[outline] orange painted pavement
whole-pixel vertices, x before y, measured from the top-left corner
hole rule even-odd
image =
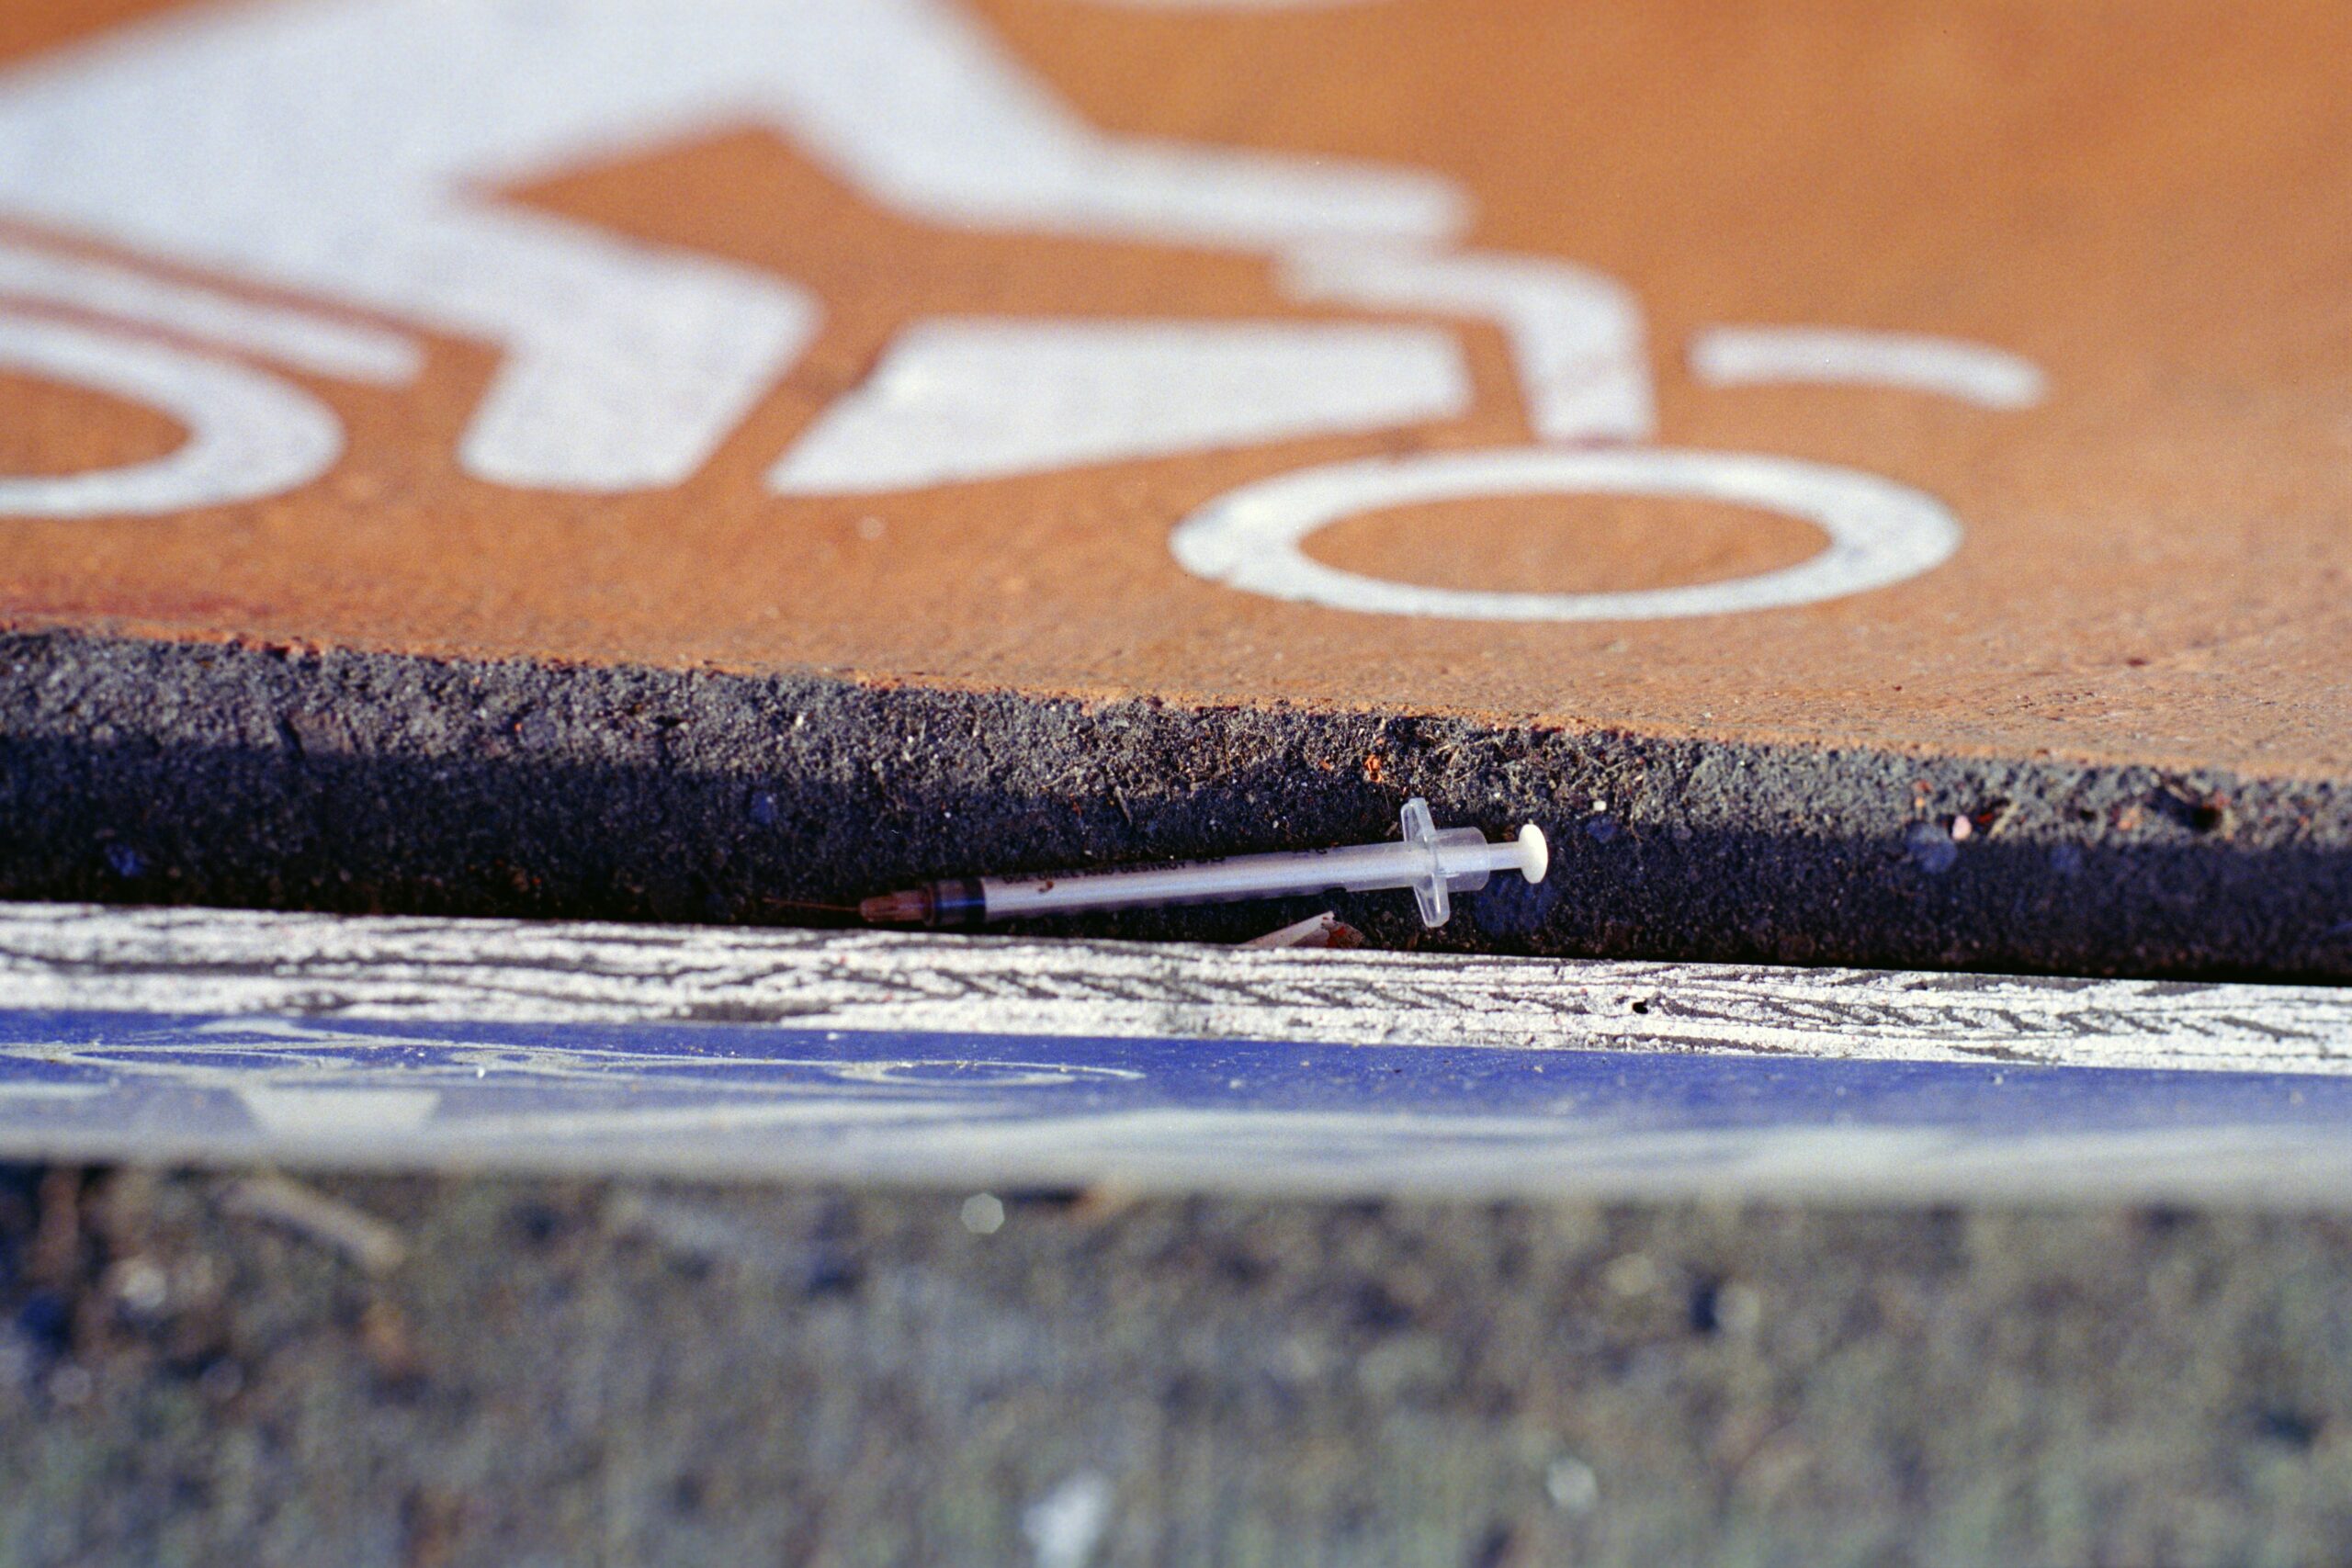
[[[1763,10],[1677,0],[1402,0],[1254,15],[988,0],[979,21],[1096,127],[1192,143],[1326,154],[1452,177],[1472,197],[1471,248],[1570,260],[1621,279],[1641,301],[1663,446],[1805,458],[1884,476],[1941,500],[1964,531],[1956,555],[1905,582],[1805,605],[1681,619],[1514,624],[1363,614],[1270,599],[1188,575],[1170,554],[1174,525],[1243,483],[1353,456],[1529,446],[1533,439],[1506,334],[1487,320],[1298,301],[1265,256],[1177,245],[954,229],[885,212],[776,132],[748,126],[628,149],[504,190],[509,202],[789,276],[821,296],[827,319],[813,346],[684,483],[624,494],[553,493],[470,478],[457,444],[497,358],[489,344],[436,333],[415,384],[365,386],[285,371],[341,415],[349,447],[326,475],[285,496],[159,516],[0,521],[0,621],[159,636],[738,671],[821,670],[863,679],[1488,715],[1647,732],[2346,775],[2352,762],[2352,11],[2320,5],[1804,3]],[[1476,398],[1463,417],[863,496],[770,495],[768,466],[865,376],[907,322],[936,316],[1430,322],[1464,344]],[[1724,580],[1799,562],[1821,543],[1809,524],[1707,502],[1550,498],[1436,502],[1345,521],[1315,536],[1313,558],[1373,576],[1440,587],[1576,593]],[[1928,333],[1996,346],[2041,367],[2047,397],[2020,410],[1878,386],[1702,385],[1685,349],[1709,325],[1779,323]],[[52,474],[155,457],[172,440],[153,410],[17,373],[0,375],[0,474]],[[19,0],[0,36],[20,56],[85,37],[85,0]],[[162,265],[246,298],[302,304],[300,296]],[[45,231],[40,240],[141,265],[135,254]]]

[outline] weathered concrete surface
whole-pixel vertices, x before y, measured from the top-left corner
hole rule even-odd
[[[2222,1214],[1668,1211],[1150,1202],[1119,1209],[1062,1194],[1012,1195],[994,1235],[966,1228],[958,1192],[894,1196],[503,1182],[331,1181],[321,1190],[390,1227],[407,1259],[371,1275],[326,1237],[256,1217],[233,1179],[20,1171],[1,1189],[0,1562],[435,1565],[588,1562],[1429,1564],[2312,1562],[2351,1550],[2352,1235],[2339,1221]],[[1082,1556],[1042,1557],[1023,1529],[1029,1508],[1094,1490],[1102,1528]]]
[[[2352,976],[2352,787],[2221,773],[1700,740],[1313,708],[1068,700],[802,676],[761,677],[154,642],[54,633],[0,639],[0,893],[16,897],[425,912],[745,921],[819,919],[798,902],[838,903],[915,877],[1331,843],[1391,832],[1403,796],[1427,795],[1440,817],[1502,830],[1538,820],[1558,848],[1546,885],[1498,885],[1427,937],[1406,904],[1378,896],[1340,902],[1389,945],[1872,965],[2335,978]],[[1257,906],[1111,918],[1065,929],[1131,935],[1238,936],[1271,928],[1293,910]]]

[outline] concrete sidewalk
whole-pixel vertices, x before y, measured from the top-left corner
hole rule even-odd
[[[1156,1201],[1113,1208],[1080,1194],[875,1194],[501,1181],[325,1181],[297,1206],[245,1179],[54,1171],[0,1186],[8,1420],[0,1423],[0,1557],[11,1562],[345,1562],[356,1568],[623,1562],[1331,1564],[2314,1562],[2345,1556],[2350,1238],[2338,1221],[2245,1214],[1363,1205]],[[399,1249],[348,1250],[354,1215]]]

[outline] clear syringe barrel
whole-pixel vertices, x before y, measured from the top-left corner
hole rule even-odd
[[[1531,824],[1515,840],[1490,844],[1477,828],[1437,829],[1424,802],[1416,797],[1403,808],[1403,841],[1142,867],[943,882],[920,891],[921,918],[933,924],[948,925],[1154,906],[1411,887],[1428,925],[1442,925],[1450,914],[1450,894],[1481,888],[1497,871],[1517,870],[1532,881],[1543,879],[1549,854],[1541,830]]]

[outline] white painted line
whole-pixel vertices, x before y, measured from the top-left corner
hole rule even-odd
[[[416,341],[403,334],[249,300],[85,256],[53,253],[0,241],[0,298],[82,310],[255,355],[303,370],[349,380],[390,385],[411,381],[423,370],[424,355]]]
[[[770,474],[770,489],[787,495],[885,491],[1307,436],[1375,430],[1461,415],[1474,400],[1467,368],[1453,335],[1437,327],[1162,321],[1077,321],[943,319],[915,322],[897,338],[872,377],[824,413]]]
[[[0,903],[0,995],[13,1010],[497,1023],[725,1021],[828,1030],[1773,1055],[1827,1061],[2001,1064],[2352,1076],[2352,991],[2332,988],[1494,957],[1357,951],[1254,949],[842,932],[337,916]]]
[[[1438,243],[1464,226],[1467,195],[1450,179],[1353,163],[1110,135],[1092,127],[950,0],[537,0],[534,4],[452,5],[444,0],[292,0],[189,8],[0,70],[0,216],[40,230],[83,234],[171,264],[490,341],[503,352],[458,453],[467,472],[503,484],[595,491],[674,484],[693,474],[808,346],[822,313],[809,289],[765,270],[624,237],[500,200],[492,192],[553,172],[758,123],[778,131],[869,199],[919,220],[970,230],[1042,230],[1267,251],[1336,237]]]
[[[1383,0],[1090,0],[1093,4],[1143,10],[1269,11],[1290,9],[1322,9],[1346,5],[1379,3]]]
[[[945,1185],[970,1193],[1032,1187],[1446,1197],[2352,1203],[2352,1004],[2341,990],[826,933],[0,905],[0,1157],[28,1159],[557,1172]]]
[[[2352,1203],[2352,1158],[2342,1125],[2200,1125],[2002,1134],[1930,1125],[1678,1127],[1655,1132],[1568,1116],[1322,1113],[1250,1109],[1006,1114],[957,1102],[887,1108],[789,1100],[719,1110],[626,1106],[595,1121],[583,1117],[468,1118],[373,1137],[178,1121],[133,1125],[39,1122],[0,1129],[0,1147],[10,1160],[192,1165],[774,1179],[1000,1190],[1103,1187],[1117,1191],[1610,1201],[1693,1197],[1844,1201]]]
[[[1299,249],[1285,259],[1279,280],[1295,298],[1382,309],[1435,311],[1491,320],[1502,327],[1511,346],[1534,434],[1543,441],[1645,440],[1656,434],[1656,417],[1639,303],[1623,283],[1592,270],[1556,260],[1482,254],[1449,254],[1396,246],[1332,243]]]
[[[1997,411],[2031,408],[2046,396],[2046,378],[2039,367],[2020,355],[1985,344],[1942,337],[1846,327],[1717,327],[1694,333],[1689,351],[1694,377],[1714,387],[1802,382],[1895,387],[1942,394]]]
[[[1950,558],[1962,538],[1959,524],[1939,500],[1915,489],[1861,470],[1754,454],[1650,448],[1569,449],[1528,448],[1353,460],[1277,475],[1228,493],[1189,515],[1170,536],[1170,548],[1181,565],[1201,578],[1270,597],[1354,612],[1480,621],[1571,622],[1672,618],[1788,607],[1883,588],[1925,572]],[[1754,575],[1669,588],[1585,593],[1524,592],[1442,588],[1366,576],[1313,559],[1301,547],[1309,536],[1343,518],[1396,506],[1485,495],[1596,494],[1690,498],[1759,508],[1805,519],[1829,536],[1826,548],[1797,565]]]
[[[151,515],[254,499],[296,488],[327,471],[344,449],[343,426],[331,411],[303,388],[235,362],[128,334],[98,331],[60,320],[0,312],[0,366],[116,394],[171,414],[190,433],[184,444],[158,458],[103,469],[51,476],[0,476],[0,516],[76,518],[122,513]]]

